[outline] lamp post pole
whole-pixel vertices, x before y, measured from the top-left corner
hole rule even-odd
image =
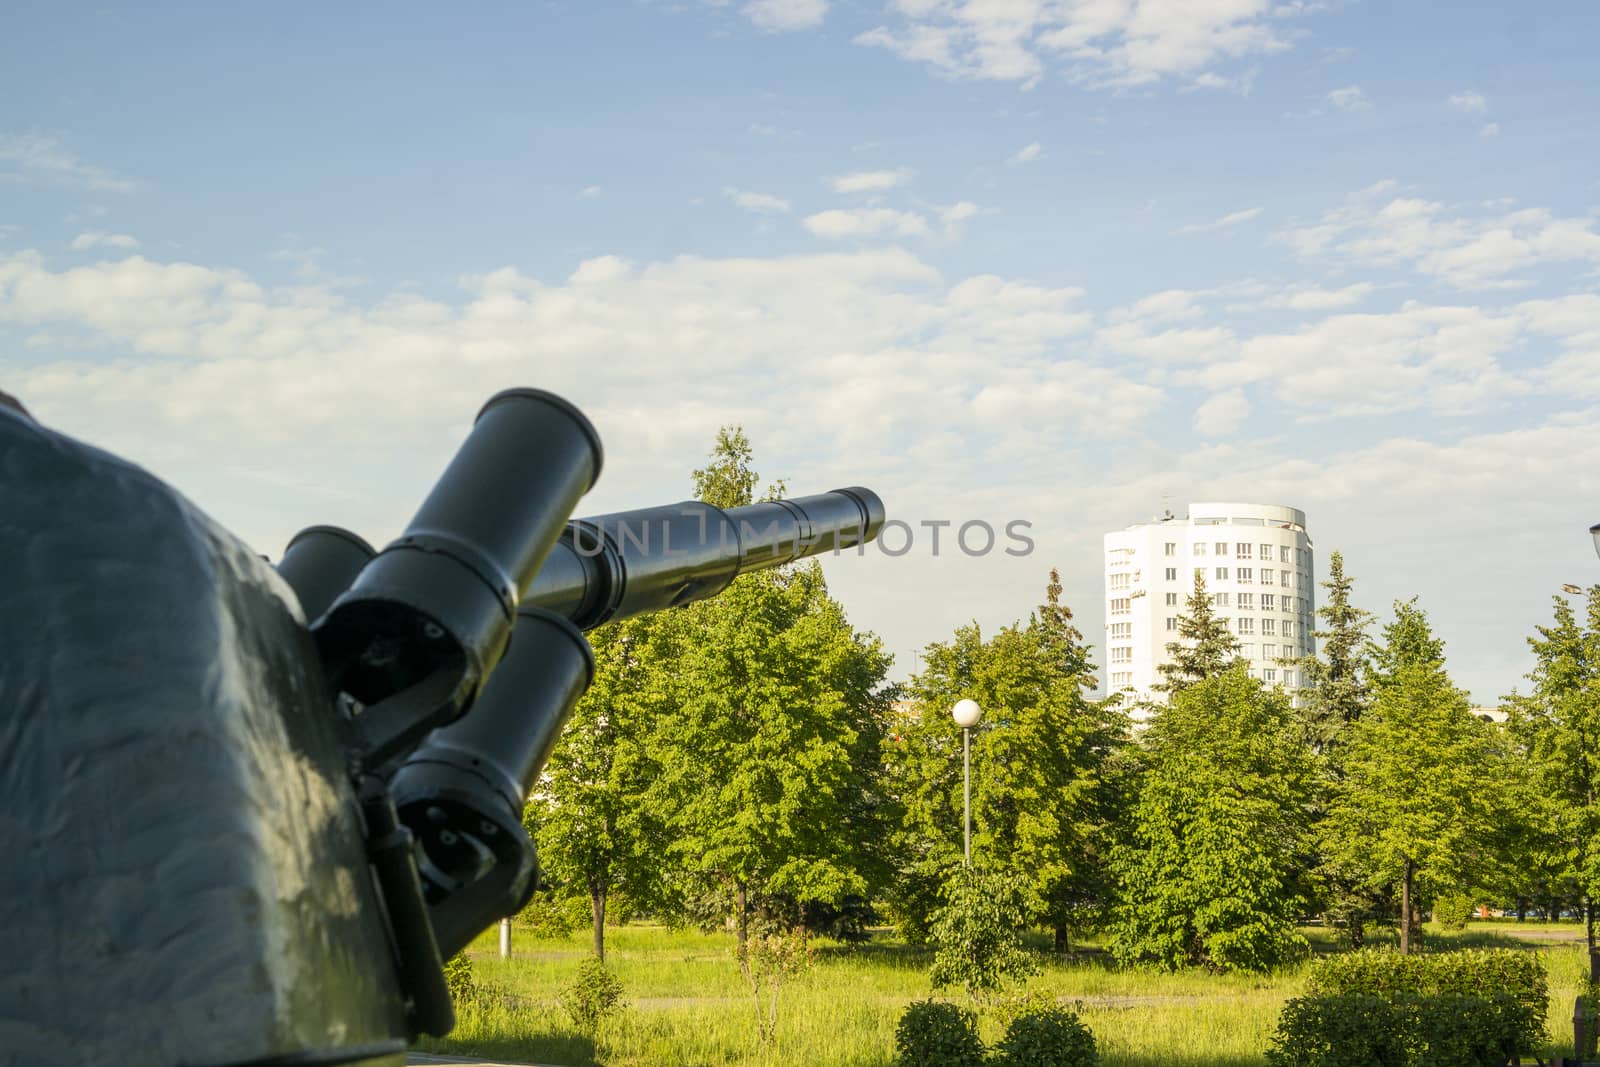
[[[963,737],[964,791],[964,867],[971,869],[971,828],[970,805],[971,782],[970,763],[970,730],[981,720],[981,710],[978,704],[970,699],[962,699],[955,704],[952,710],[952,715],[957,724],[961,726]]]

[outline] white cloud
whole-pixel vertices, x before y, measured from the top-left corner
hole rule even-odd
[[[831,184],[833,191],[842,194],[885,191],[904,184],[912,178],[913,173],[908,167],[889,170],[879,170],[854,172],[832,179]]]
[[[578,194],[578,198],[589,199],[597,198],[603,194],[603,188],[598,185],[590,185],[581,189]]]
[[[1330,91],[1326,96],[1327,101],[1341,110],[1350,111],[1365,110],[1371,108],[1371,102],[1359,85],[1352,85]]]
[[[1021,148],[1008,159],[1008,163],[1015,165],[1029,163],[1042,157],[1043,151],[1040,142],[1034,141]]]
[[[1196,409],[1193,421],[1196,432],[1208,437],[1230,437],[1251,413],[1251,403],[1241,390],[1233,389],[1211,396]]]
[[[1094,87],[1121,87],[1149,84],[1171,77],[1187,77],[1194,87],[1221,87],[1222,75],[1202,80],[1212,67],[1247,57],[1286,50],[1293,36],[1282,27],[1287,18],[1314,10],[1314,5],[1279,4],[1271,0],[1160,0],[1091,0],[1067,4],[1046,0],[984,0],[962,3],[951,0],[897,0],[889,5],[896,19],[857,35],[856,44],[884,49],[905,60],[929,66],[938,76],[1020,82],[1029,87],[1045,75],[1047,62],[1058,64],[1069,79]]]
[[[830,5],[827,0],[751,0],[740,8],[741,13],[759,28],[771,32],[787,32],[813,28],[822,25]]]
[[[90,231],[78,234],[69,244],[69,250],[80,251],[101,247],[124,249],[133,249],[138,247],[139,242],[131,236],[123,234],[114,234]]]
[[[773,214],[778,213],[785,213],[791,210],[790,201],[775,195],[739,189],[730,186],[723,189],[724,196],[743,209],[757,213]]]
[[[98,191],[126,193],[136,189],[136,182],[84,161],[66,149],[59,139],[35,134],[0,134],[0,164],[16,167],[11,176],[31,181],[72,186]],[[0,178],[8,176],[1,169]]]
[[[1191,224],[1181,227],[1174,232],[1181,235],[1216,231],[1230,228],[1257,218],[1264,211],[1259,206],[1227,214],[1207,223]]]
[[[1314,311],[1340,309],[1359,303],[1378,288],[1373,283],[1354,283],[1345,287],[1330,289],[1312,285],[1295,285],[1273,295],[1262,302],[1262,306],[1303,311]]]
[[[961,201],[940,210],[940,218],[947,226],[957,224],[982,213],[982,209],[976,204],[969,201]]]
[[[1500,210],[1497,204],[1474,209],[1400,195],[1396,182],[1382,182],[1349,197],[1343,207],[1328,212],[1316,223],[1286,228],[1273,237],[1308,260],[1379,267],[1406,267],[1458,288],[1473,289],[1515,286],[1525,282],[1513,275],[1540,265],[1564,262],[1600,263],[1600,234],[1591,218],[1562,218],[1545,209]]]
[[[805,227],[816,236],[831,239],[874,237],[886,234],[899,237],[926,236],[930,233],[927,220],[920,214],[885,208],[861,208],[857,209],[832,209],[808,216],[804,221]]]
[[[1480,115],[1487,113],[1487,99],[1480,93],[1470,90],[1450,95],[1447,102],[1450,106],[1464,113]]]

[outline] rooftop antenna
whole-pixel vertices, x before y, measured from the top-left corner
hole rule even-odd
[[[1171,489],[1162,489],[1162,496],[1163,508],[1161,517],[1162,521],[1172,521],[1175,517],[1170,507]]]

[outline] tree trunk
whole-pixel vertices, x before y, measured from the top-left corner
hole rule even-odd
[[[593,922],[593,953],[599,961],[604,962],[604,930],[607,896],[606,887],[592,884],[590,888],[591,906]]]
[[[1586,921],[1586,936],[1588,950],[1592,956],[1596,947],[1595,912],[1595,906],[1593,901],[1586,897],[1583,901],[1583,911]]]
[[[1408,857],[1405,862],[1401,890],[1400,910],[1401,914],[1400,951],[1403,955],[1411,953],[1412,947],[1413,907],[1412,901],[1414,874],[1414,865]]]
[[[1518,897],[1516,903],[1516,917],[1518,922],[1521,923],[1525,921],[1528,907],[1528,900],[1524,897]]]
[[[1057,954],[1064,955],[1070,951],[1069,933],[1067,923],[1064,918],[1057,918],[1053,923],[1054,950]]]
[[[1352,912],[1348,922],[1349,939],[1351,948],[1355,950],[1361,949],[1364,944],[1364,920],[1359,913]]]
[[[736,883],[736,915],[737,945],[741,953],[746,949],[748,940],[748,919],[749,915],[747,886],[742,880]]]

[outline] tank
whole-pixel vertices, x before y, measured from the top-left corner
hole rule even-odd
[[[293,538],[275,567],[150,473],[0,405],[0,840],[9,858],[0,870],[0,1065],[398,1064],[418,1034],[446,1034],[454,1022],[440,962],[528,899],[537,864],[520,819],[522,803],[594,670],[584,631],[604,623],[713,597],[741,574],[869,543],[885,521],[881,500],[861,487],[722,511],[694,501],[573,520],[572,513],[603,468],[599,435],[576,407],[542,390],[512,389],[490,398],[467,440],[399,538],[377,551],[352,531],[315,526]]]

